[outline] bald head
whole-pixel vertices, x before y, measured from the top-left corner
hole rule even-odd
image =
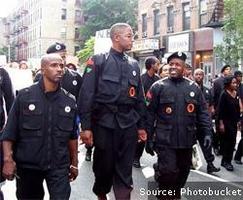
[[[48,65],[51,61],[53,61],[60,60],[58,61],[62,60],[62,58],[59,54],[55,53],[51,53],[53,54],[46,54],[42,56],[41,61],[41,68],[43,68]]]

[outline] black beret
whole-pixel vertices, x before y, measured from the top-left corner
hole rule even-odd
[[[188,58],[187,57],[185,53],[178,51],[180,52],[175,52],[170,55],[167,59],[167,63],[169,63],[171,59],[176,58],[180,59],[184,61]]]
[[[50,46],[49,47],[46,52],[48,54],[57,52],[61,51],[65,51],[66,50],[66,46],[64,44],[56,42],[56,43]]]
[[[230,65],[226,65],[222,67],[221,72],[222,74],[225,70],[225,69],[229,67],[230,68],[232,67]]]

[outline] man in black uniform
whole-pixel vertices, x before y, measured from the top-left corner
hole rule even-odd
[[[76,100],[77,100],[82,82],[82,78],[80,74],[76,71],[70,69],[66,67],[64,69],[64,73],[63,77],[61,81],[61,86],[68,92],[75,96]],[[49,54],[53,53],[57,53],[61,56],[64,61],[64,65],[66,65],[66,47],[64,44],[56,42],[56,43],[52,45],[47,49],[46,53]],[[41,73],[40,73],[38,74],[37,74],[34,80],[34,82],[38,81],[40,79]]]
[[[78,108],[80,112],[81,120],[81,124],[83,131],[80,135],[84,143],[90,145],[94,142],[95,149],[94,154],[93,169],[95,177],[95,181],[93,191],[98,197],[101,200],[107,199],[106,194],[110,192],[112,185],[113,187],[116,199],[121,199],[125,200],[130,199],[130,193],[132,189],[132,167],[137,140],[145,141],[147,136],[145,129],[145,100],[140,75],[140,70],[137,62],[131,58],[127,56],[124,52],[132,48],[133,34],[131,27],[125,23],[118,23],[111,26],[110,35],[112,42],[112,47],[108,54],[96,55],[88,60],[84,75],[78,104]]]
[[[196,83],[182,76],[185,68],[186,55],[181,52],[174,52],[167,60],[170,66],[169,77],[156,82],[152,86],[147,94],[148,102],[148,136],[148,142],[146,147],[146,151],[154,156],[153,147],[158,154],[158,160],[156,164],[154,164],[155,174],[155,179],[158,183],[160,189],[167,191],[172,190],[172,195],[168,194],[162,195],[158,198],[167,200],[170,199],[180,198],[180,190],[185,184],[190,171],[192,155],[192,147],[196,140],[196,130],[199,129],[204,138],[204,144],[207,149],[210,145],[211,141],[211,126],[205,100],[201,91]],[[155,148],[153,145],[153,136],[155,140]]]
[[[141,79],[144,90],[145,95],[153,83],[160,79],[158,75],[157,74],[159,68],[160,62],[155,56],[150,56],[152,57],[148,57],[145,61],[146,72],[145,73],[141,75]],[[139,141],[137,144],[133,166],[137,168],[141,168],[140,159],[143,153],[143,151],[145,146],[145,142],[143,142]]]
[[[220,96],[224,88],[224,81],[225,77],[231,74],[231,67],[230,65],[226,65],[222,67],[220,77],[214,80],[213,85],[211,91],[213,99],[212,103],[213,105],[213,111],[215,119],[216,132],[213,136],[213,145],[214,151],[216,155],[220,155],[221,154],[220,149],[220,134],[221,136],[219,129],[218,110],[219,109],[217,109]]]
[[[0,137],[1,137],[3,126],[4,128],[5,121],[5,117],[9,112],[13,102],[14,98],[14,94],[12,86],[11,80],[8,73],[7,72],[4,68],[0,67]],[[4,181],[4,179],[2,175],[3,159],[2,143],[0,140],[0,184]],[[3,197],[1,197],[1,195],[3,195],[1,191],[1,186],[0,186],[0,200],[1,198],[3,199]],[[4,104],[3,100],[5,101],[5,104]],[[5,109],[4,106],[4,105],[5,105]],[[5,112],[6,110],[6,114]]]
[[[43,180],[46,180],[48,189],[50,194],[50,199],[69,199],[71,190],[69,181],[73,181],[78,176],[77,143],[77,137],[75,120],[76,110],[76,104],[73,96],[60,87],[60,83],[63,73],[63,59],[57,54],[51,54],[49,55],[44,55],[41,60],[41,65],[42,77],[39,82],[25,89],[19,91],[18,95],[9,114],[6,126],[2,136],[4,155],[4,159],[3,174],[6,179],[11,180],[16,176],[16,184],[17,190],[16,194],[18,199],[43,199],[44,195]]]
[[[210,148],[205,148],[203,144],[203,134],[201,134],[198,130],[197,132],[197,138],[199,142],[201,148],[205,159],[207,163],[207,171],[209,174],[220,171],[220,168],[216,168],[213,163],[213,162],[215,158],[213,154],[212,153],[212,146],[208,147]],[[194,79],[195,81],[199,86],[200,87],[206,101],[209,113],[211,113],[212,99],[210,91],[207,87],[203,85],[204,73],[204,72],[202,69],[198,68],[194,70]]]

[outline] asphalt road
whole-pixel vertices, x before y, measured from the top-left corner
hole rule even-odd
[[[226,196],[224,195],[219,198],[221,200],[225,199],[234,200],[239,199],[243,199],[243,183],[238,183],[241,181],[243,182],[243,165],[238,165],[233,163],[235,168],[234,172],[229,172],[221,167],[221,171],[212,175],[206,174],[206,164],[203,158],[203,166],[198,170],[192,170],[188,179],[187,185],[191,186],[195,186],[196,189],[203,188],[205,182],[211,182],[215,183],[217,187],[220,186],[224,186],[226,181],[227,187],[236,186],[239,188],[238,193],[240,192],[241,194]],[[85,150],[84,145],[80,146],[79,161],[79,169],[80,173],[76,181],[71,184],[72,191],[70,200],[94,200],[98,198],[92,193],[92,187],[94,180],[92,169],[92,162],[87,162],[84,160],[85,154]],[[138,169],[134,168],[133,173],[134,189],[132,193],[132,200],[141,200],[154,199],[153,195],[150,195],[151,191],[148,191],[148,182],[153,180],[153,170],[152,165],[156,160],[156,156],[152,157],[144,152],[142,159],[141,157],[142,168]],[[6,200],[15,200],[15,181],[7,181],[5,185],[1,186]],[[183,197],[183,199],[207,199],[206,197],[199,197],[198,193],[194,195]],[[217,156],[215,160],[215,165],[220,167],[221,157]],[[109,195],[109,200],[115,200],[113,193],[112,191]],[[45,199],[49,199],[48,192],[46,192]],[[209,199],[216,199],[211,197]]]

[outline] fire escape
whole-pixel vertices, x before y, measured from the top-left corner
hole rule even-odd
[[[213,0],[208,3],[208,20],[207,24],[205,24],[206,27],[210,27],[215,28],[224,26],[223,25],[224,9],[224,1],[222,0]]]

